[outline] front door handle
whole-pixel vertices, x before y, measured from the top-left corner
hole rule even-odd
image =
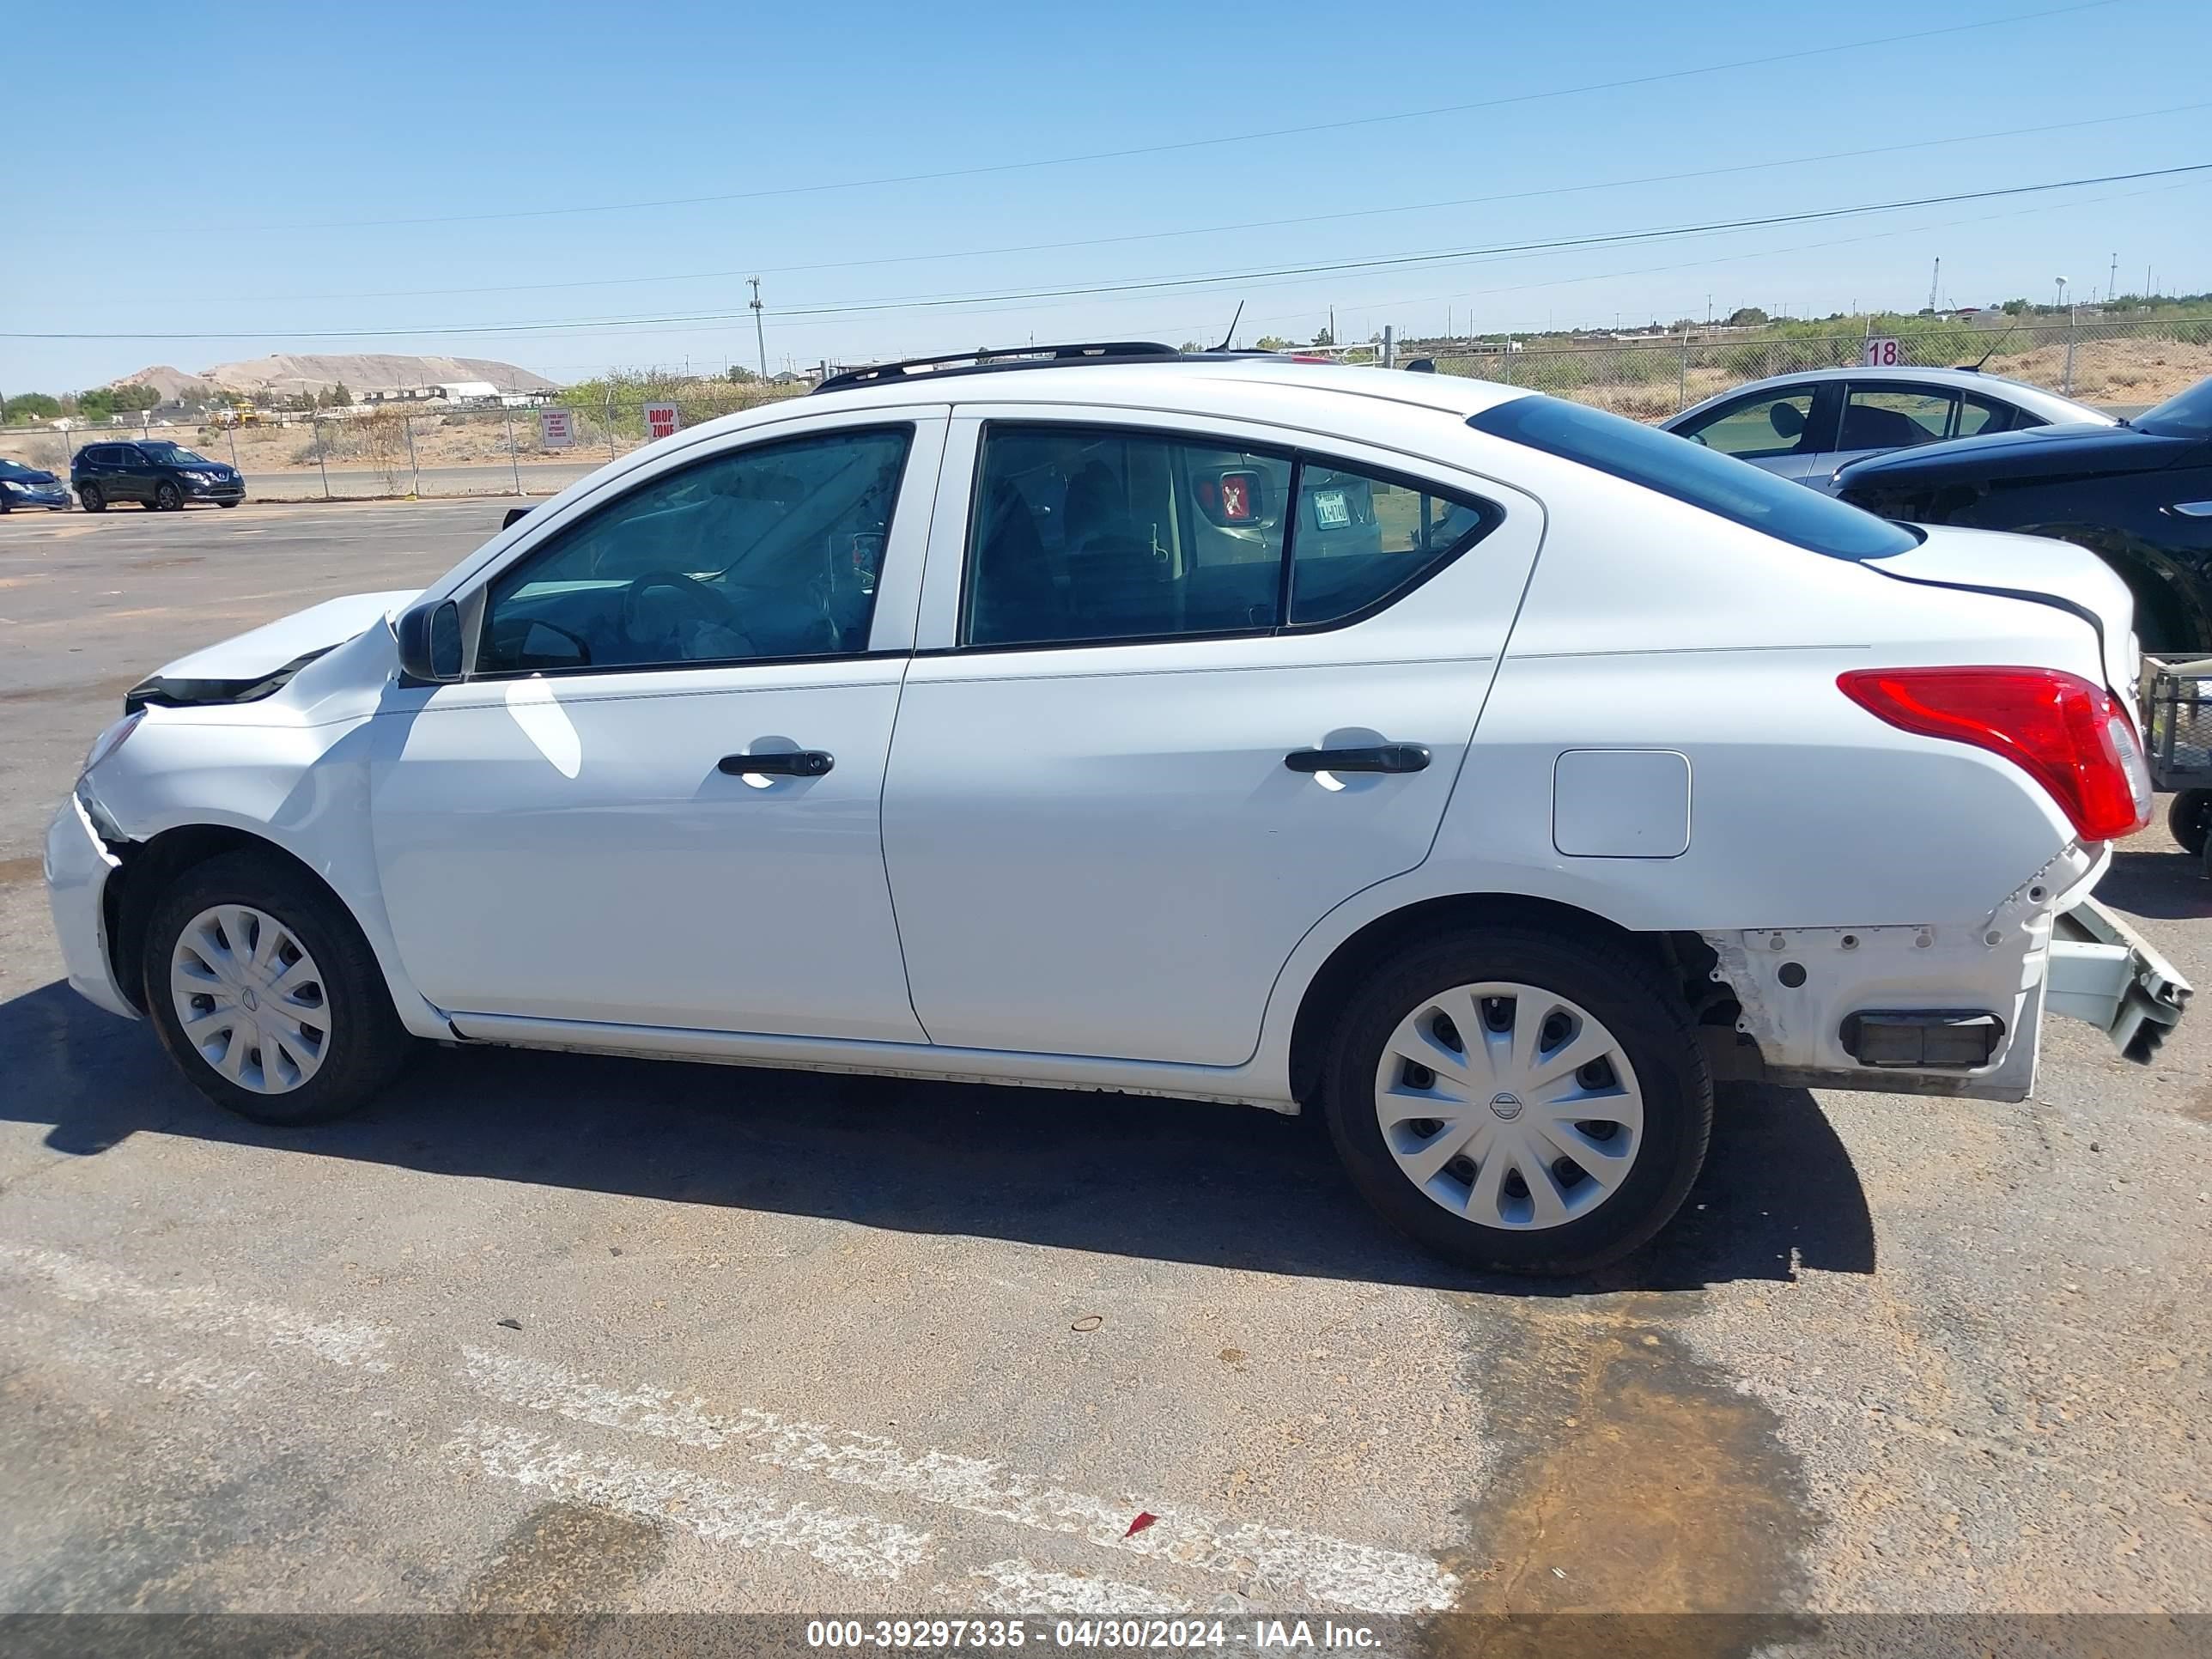
[[[726,755],[718,762],[718,771],[728,775],[763,775],[817,778],[830,772],[834,767],[834,756],[817,750]]]
[[[1331,772],[1411,773],[1423,770],[1430,764],[1431,752],[1425,746],[1410,744],[1389,744],[1373,746],[1293,750],[1285,756],[1285,765],[1291,771],[1308,774]]]

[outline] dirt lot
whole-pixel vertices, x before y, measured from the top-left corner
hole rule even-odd
[[[1711,1169],[1662,1245],[1597,1282],[1546,1288],[1447,1273],[1370,1221],[1307,1125],[1233,1107],[484,1051],[430,1054],[366,1116],[312,1132],[263,1131],[215,1110],[177,1080],[145,1028],[98,1013],[63,986],[38,872],[40,826],[127,684],[179,652],[331,594],[423,580],[497,526],[496,502],[301,507],[253,502],[236,512],[0,521],[0,1612],[1301,1612],[1385,1629],[1387,1651],[1534,1653],[1531,1632],[1467,1619],[1488,1611],[1741,1613],[1745,1622],[1555,1629],[1545,1652],[2188,1651],[2212,1615],[2212,1019],[2201,1010],[2152,1068],[2122,1064],[2086,1026],[2051,1024],[2037,1097],[2014,1107],[1768,1088],[1727,1091]],[[2212,981],[2212,890],[2155,831],[2122,849],[2103,890],[2200,986]],[[177,1626],[100,1626],[112,1650],[183,1639]],[[1996,1625],[1884,1623],[1898,1613],[2005,1615]],[[14,1630],[66,1651],[74,1626]]]

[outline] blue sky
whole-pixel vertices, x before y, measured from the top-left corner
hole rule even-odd
[[[1814,12],[1731,0],[1665,9],[1617,0],[1562,6],[1440,4],[842,5],[392,3],[343,9],[173,0],[133,22],[86,80],[83,26],[64,5],[10,6],[7,152],[21,186],[0,265],[0,331],[235,337],[0,341],[0,391],[73,389],[160,362],[189,369],[276,350],[428,350],[509,360],[568,380],[620,367],[755,362],[745,275],[762,275],[769,366],[1069,337],[1218,338],[1241,298],[1246,343],[1265,331],[1304,339],[1335,310],[1340,338],[1395,324],[1404,332],[1644,322],[1755,304],[1794,313],[1923,304],[1936,255],[1947,303],[2104,289],[2117,253],[2122,289],[2212,289],[2212,174],[1648,241],[1283,277],[1259,271],[1640,231],[2212,161],[2212,9],[2199,0],[2126,0],[2048,15],[2068,0],[1969,0],[1959,9],[1888,0]],[[1935,29],[1959,32],[1595,91],[1570,89]],[[1168,289],[927,307],[916,300],[1195,278]]]

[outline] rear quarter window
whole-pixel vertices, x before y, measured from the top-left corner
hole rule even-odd
[[[1470,428],[1592,467],[1813,552],[1854,561],[1893,556],[1917,545],[1918,537],[1903,528],[1808,488],[1677,436],[1598,410],[1537,394],[1511,399],[1469,418]]]

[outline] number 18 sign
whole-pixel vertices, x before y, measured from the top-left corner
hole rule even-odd
[[[1900,343],[1896,337],[1868,337],[1864,342],[1863,366],[1872,368],[1893,368],[1901,365]]]

